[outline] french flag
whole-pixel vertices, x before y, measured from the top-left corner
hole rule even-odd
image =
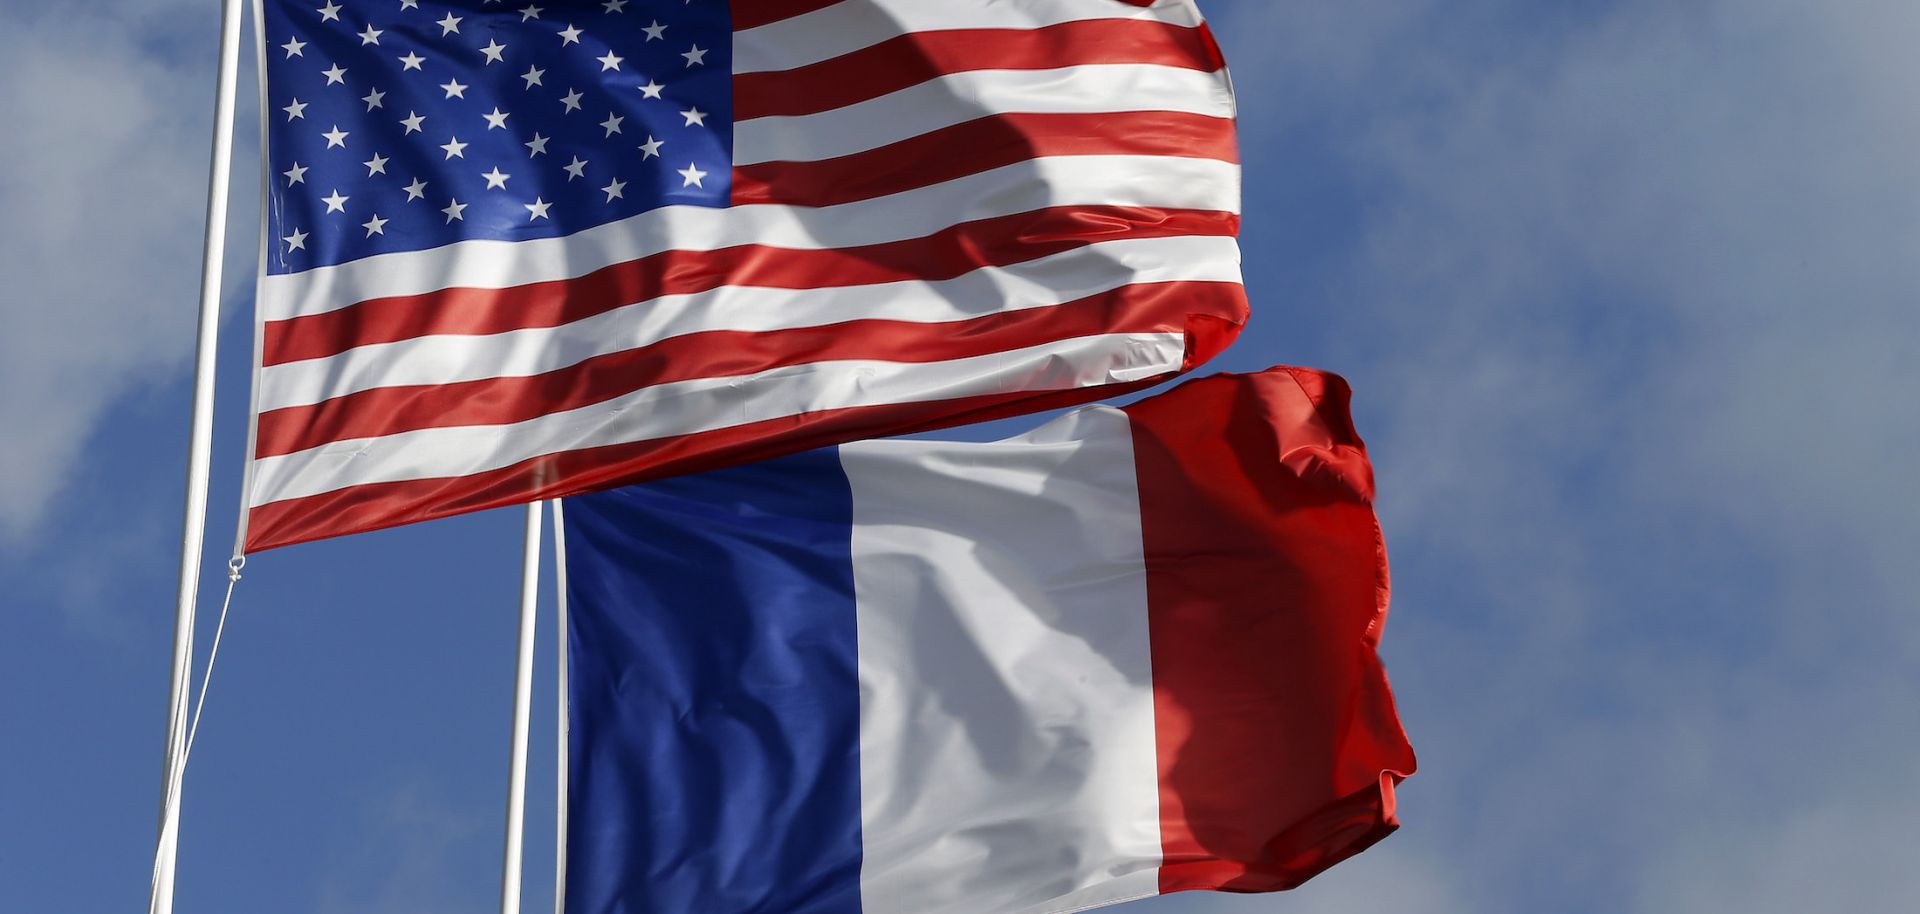
[[[1394,789],[1416,767],[1377,654],[1390,591],[1368,460],[1349,418],[1346,382],[1317,371],[1280,367],[1252,375],[1215,375],[1125,408],[1089,407],[1000,443],[880,440],[566,499],[563,541],[571,665],[564,909],[573,914],[953,914],[1070,912],[1185,889],[1261,892],[1292,888],[1396,829]]]

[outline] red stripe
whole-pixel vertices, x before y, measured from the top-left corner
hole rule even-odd
[[[1230,213],[1113,206],[1080,206],[1054,208],[961,224],[922,238],[851,248],[806,251],[750,244],[711,251],[670,251],[607,267],[576,279],[534,283],[501,289],[456,288],[418,295],[373,299],[328,312],[266,323],[263,333],[262,365],[270,366],[335,355],[356,347],[438,334],[483,335],[520,329],[557,326],[662,295],[698,293],[727,285],[799,289],[952,278],[982,267],[1021,263],[1100,241],[1188,235],[1234,235],[1239,217]]]
[[[250,509],[246,552],[251,553],[290,544],[384,528],[534,500],[558,497],[760,460],[847,441],[936,430],[1075,405],[1148,387],[1166,380],[1163,376],[1127,383],[1050,392],[1014,392],[931,403],[896,404],[823,411],[674,438],[617,445],[539,457],[503,469],[463,477],[365,485],[311,497],[281,501]],[[1183,372],[1212,359],[1235,340],[1241,323],[1203,314],[1189,322]]]
[[[794,17],[835,5],[843,0],[730,0],[729,7],[733,30],[737,32]]]
[[[603,402],[654,385],[698,378],[736,376],[812,362],[867,359],[921,363],[967,358],[1104,333],[1182,331],[1199,315],[1239,324],[1247,314],[1244,291],[1238,283],[1174,282],[1132,285],[1060,305],[986,315],[962,321],[931,323],[869,320],[775,331],[717,331],[686,334],[634,349],[598,356],[568,367],[532,377],[495,378],[456,383],[376,388],[312,405],[267,411],[259,416],[256,456],[263,458],[291,453],[335,441],[375,437],[425,428],[502,425]]]
[[[936,184],[1041,157],[1087,155],[1170,156],[1238,162],[1233,120],[1164,110],[1115,113],[1011,114],[987,117],[941,129],[886,146],[833,159],[809,162],[769,162],[735,168],[732,179],[732,202],[736,205],[768,203],[819,207],[855,202]]]
[[[907,33],[832,59],[789,70],[738,74],[734,76],[734,120],[819,113],[872,99],[953,73],[984,70],[1042,70],[1093,64],[1149,64],[1212,72],[1225,66],[1205,29],[1145,20],[1106,19],[1070,22],[1032,29],[974,29]]]
[[[1394,830],[1393,786],[1414,771],[1415,760],[1400,725],[1376,650],[1388,603],[1387,563],[1373,511],[1371,466],[1348,417],[1346,382],[1332,375],[1298,369],[1274,369],[1254,376],[1212,376],[1126,408],[1132,422],[1145,551],[1161,794],[1162,892],[1196,889],[1268,891],[1292,888]]]
[[[245,551],[250,554],[272,548],[548,498],[555,498],[775,457],[853,440],[928,431],[1076,405],[1158,384],[1165,376],[1124,384],[1039,393],[1018,392],[927,403],[894,404],[824,411],[673,438],[616,445],[539,457],[496,471],[453,478],[372,484],[251,508]]]

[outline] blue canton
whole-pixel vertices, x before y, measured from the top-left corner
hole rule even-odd
[[[268,144],[270,169],[268,272],[288,273],[388,252],[424,250],[467,239],[525,240],[566,235],[668,205],[727,206],[732,157],[731,18],[720,0],[265,0]]]

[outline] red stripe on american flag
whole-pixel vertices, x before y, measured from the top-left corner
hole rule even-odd
[[[813,162],[770,162],[738,167],[733,170],[732,201],[736,205],[765,203],[815,207],[850,203],[898,193],[1042,157],[1086,155],[1128,155],[1203,158],[1238,163],[1234,124],[1231,120],[1182,112],[1139,111],[1114,113],[1008,114],[985,117],[861,153]]]
[[[508,424],[603,402],[653,385],[700,378],[737,376],[811,362],[867,359],[924,363],[979,356],[1066,339],[1105,333],[1182,331],[1197,315],[1239,324],[1247,314],[1244,288],[1235,282],[1171,282],[1133,285],[1062,304],[939,323],[868,320],[775,331],[710,331],[674,337],[646,346],[591,358],[574,365],[532,377],[506,377],[455,383],[375,388],[312,405],[268,411],[259,416],[256,457],[279,456],[336,441],[376,437],[427,428]]]
[[[844,0],[730,0],[729,9],[735,31],[740,31],[780,21],[836,5]],[[1136,5],[1144,5],[1133,0],[1121,0]]]
[[[263,329],[262,365],[271,366],[336,355],[361,346],[434,335],[484,335],[529,328],[554,327],[663,295],[698,293],[729,285],[801,289],[952,278],[982,267],[1007,266],[1102,241],[1195,235],[1227,236],[1237,232],[1239,220],[1235,214],[1206,211],[1172,211],[1149,208],[1094,206],[1053,208],[957,225],[923,238],[843,249],[800,250],[750,245],[707,251],[670,251],[604,268],[578,278],[495,289],[456,288],[418,295],[373,299],[332,311],[267,323]]]
[[[320,495],[274,502],[250,510],[247,552],[253,552],[340,535],[648,481],[685,473],[761,460],[863,438],[924,432],[1081,404],[1159,384],[1166,375],[1137,382],[1043,393],[1017,392],[944,401],[936,414],[922,402],[827,410],[669,438],[582,449],[538,457],[502,469],[456,477],[359,485]],[[1197,333],[1219,328],[1208,322],[1199,323]]]
[[[1213,357],[1234,338],[1246,314],[1244,293],[1235,282],[1142,282],[1062,304],[1015,310],[998,300],[979,301],[980,317],[940,323],[863,319],[858,307],[827,326],[765,330],[650,331],[632,347],[530,377],[494,377],[486,340],[451,375],[475,380],[435,386],[381,386],[380,362],[412,352],[367,353],[370,377],[355,377],[353,394],[259,416],[258,454],[298,468],[318,445],[419,432],[432,436],[507,435],[500,427],[576,410],[586,413],[659,384],[729,378],[798,365],[865,360],[926,366],[1072,340],[1103,340],[1116,333],[1185,334],[1184,370]],[[328,359],[367,346],[438,335],[478,336],[562,326],[667,295],[697,294],[732,286],[799,290],[949,280],[978,269],[1016,265],[1109,240],[1236,235],[1240,218],[1232,212],[1080,204],[963,223],[912,239],[828,251],[750,244],[709,251],[669,250],[567,278],[495,289],[459,287],[358,301],[306,302],[298,307],[346,306],[264,325],[262,366]],[[247,549],[255,550],[761,459],[858,438],[929,430],[1085,402],[1158,383],[1165,377],[1056,391],[1021,390],[948,400],[835,408],[829,396],[813,411],[725,428],[673,433],[676,424],[646,426],[660,438],[554,453],[463,476],[380,483],[348,462],[268,491],[315,493],[252,508]],[[882,147],[818,162],[763,161],[735,169],[734,202],[809,207],[861,201],[884,216],[889,196],[996,169],[1009,173],[1033,158],[1105,155],[1238,163],[1230,119],[1152,110],[1064,114],[1007,113],[993,77],[956,80],[955,87],[980,94],[980,114],[999,118],[947,126]],[[1116,17],[1006,29],[1027,16],[1003,9],[988,28],[936,30],[893,37],[867,30],[879,43],[783,72],[735,76],[735,118],[820,114],[965,71],[1044,71],[1092,63],[1179,70],[1171,79],[1225,87],[1220,56],[1206,28]],[[874,0],[732,0],[734,29],[747,30],[837,6],[867,26],[897,25],[885,2]],[[449,473],[461,466],[490,466],[534,452],[523,442],[486,461],[429,459],[396,474]],[[1070,73],[1073,80],[1120,80],[1127,69],[1092,66]],[[1113,0],[1116,12],[1089,7],[1089,16],[1127,16],[1155,0]],[[336,366],[324,361],[287,370],[316,383]],[[1135,108],[1134,99],[1108,92],[1103,107]],[[986,26],[943,14],[927,20]],[[1051,77],[1008,77],[1022,87]],[[793,24],[801,38],[818,30]]]
[[[1040,70],[1095,64],[1144,64],[1213,71],[1225,65],[1204,29],[1146,20],[1105,19],[1069,22],[1036,29],[980,29],[909,33],[836,58],[790,70],[737,74],[734,79],[734,119],[815,114],[864,101],[954,73],[984,70]]]

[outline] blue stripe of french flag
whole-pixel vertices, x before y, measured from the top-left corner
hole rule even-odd
[[[1195,381],[1127,408],[1087,407],[1020,437],[993,443],[879,440],[566,500],[565,528],[571,627],[571,745],[566,910],[572,914],[951,914],[1069,912],[1177,890],[1273,891],[1293,887],[1394,830],[1394,786],[1415,768],[1377,653],[1389,585],[1365,451],[1348,418],[1346,383],[1322,372],[1280,368]]]

